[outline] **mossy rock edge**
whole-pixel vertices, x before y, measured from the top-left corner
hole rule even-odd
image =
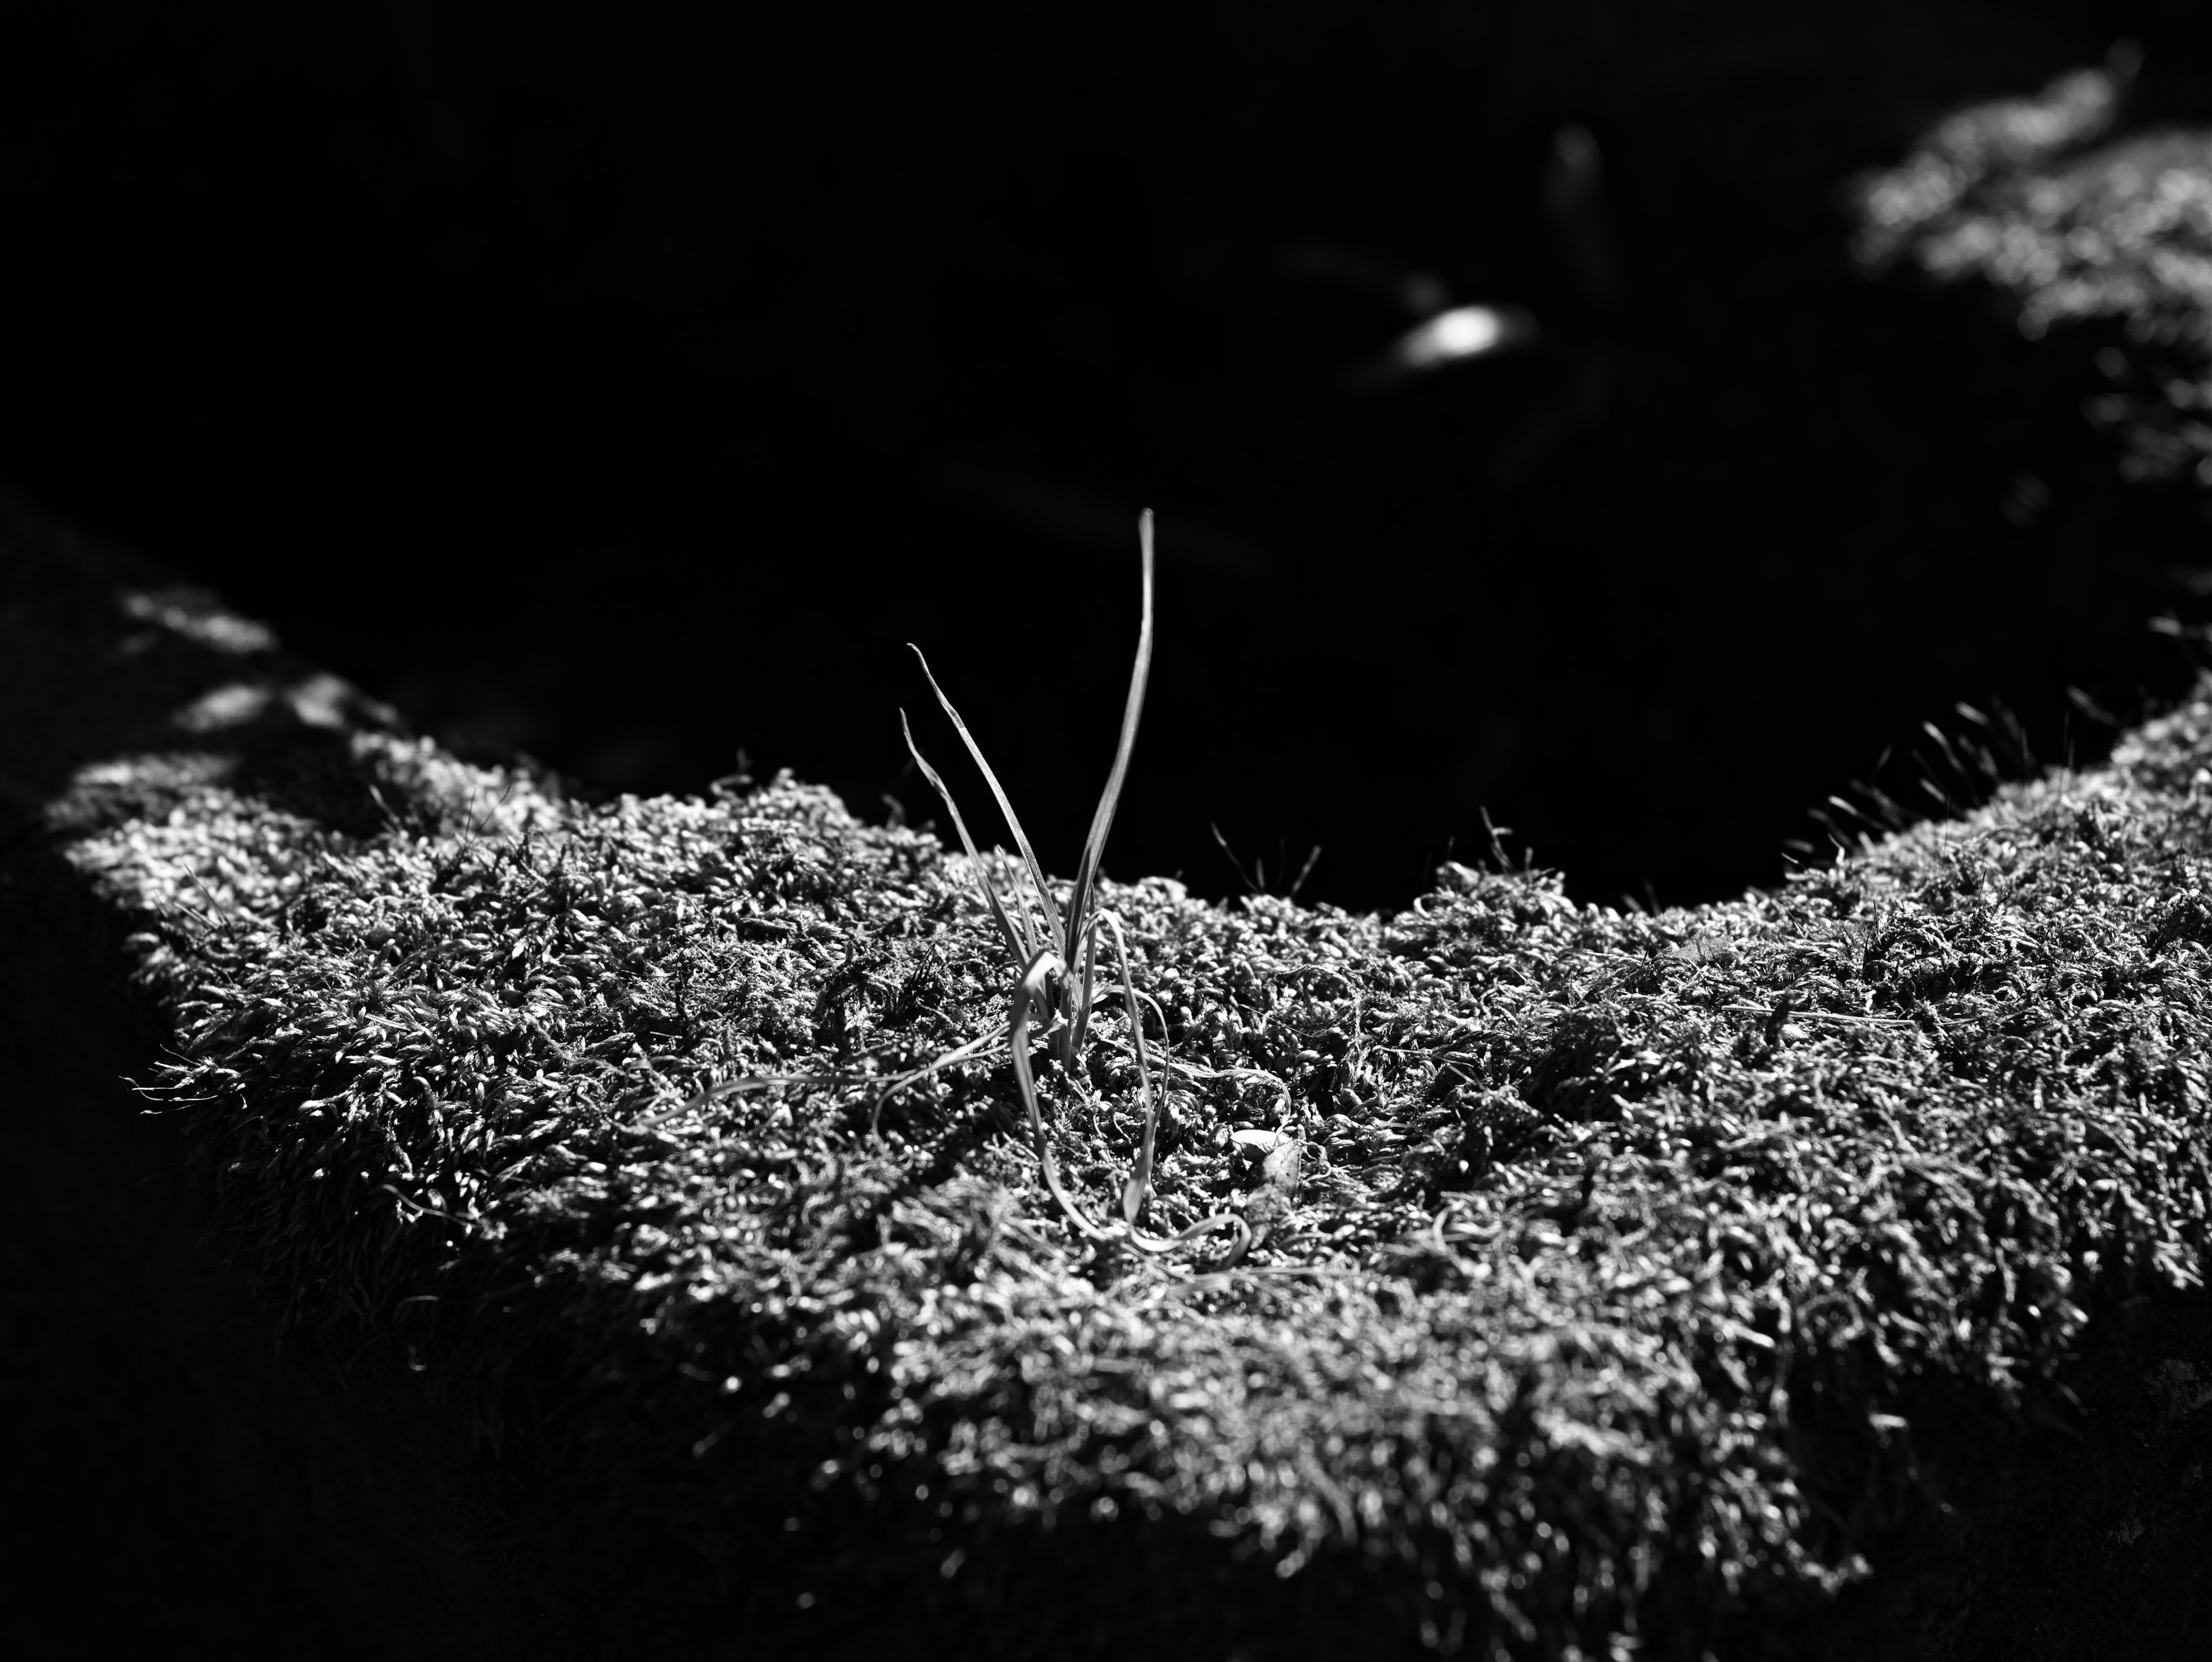
[[[2212,683],[2087,773],[2051,776],[1731,904],[1650,916],[1571,904],[1546,873],[1449,867],[1412,910],[1378,918],[1261,898],[1215,907],[1159,879],[1104,886],[1169,1025],[1170,1104],[1150,1219],[1156,1228],[1237,1208],[1261,1239],[1234,1267],[1204,1243],[1164,1267],[1087,1244],[1057,1212],[1028,1154],[1003,1046],[877,1101],[883,1080],[1004,1027],[1009,982],[963,862],[924,831],[863,825],[826,793],[785,778],[701,800],[578,804],[538,774],[460,764],[219,605],[9,506],[0,530],[0,754],[12,878],[74,884],[112,984],[173,1055],[154,1090],[291,1345],[340,1367],[423,1381],[579,1613],[610,1649],[1042,1656],[1139,1645],[1175,1654],[2063,1655],[2185,1648],[2204,1600],[2212,1355],[2203,1321]],[[1125,1023],[1106,1017],[1083,1080],[1048,1082],[1059,1160],[1096,1211],[1111,1212],[1136,1125]],[[1302,1145],[1294,1191],[1263,1176],[1268,1138]],[[796,1075],[835,1081],[698,1097],[708,1085]]]

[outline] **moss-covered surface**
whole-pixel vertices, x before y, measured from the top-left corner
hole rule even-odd
[[[1260,1239],[1241,1263],[1202,1244],[1164,1265],[1093,1247],[1065,1226],[1026,1150],[1004,1046],[883,1098],[881,1082],[1005,1026],[1009,980],[963,862],[926,832],[861,825],[826,794],[784,779],[713,800],[572,804],[545,781],[467,767],[407,738],[222,612],[15,515],[0,551],[8,709],[42,697],[70,716],[8,741],[9,795],[130,934],[135,973],[177,1055],[156,1095],[198,1150],[224,1221],[293,1332],[343,1362],[413,1366],[549,1523],[544,1538],[627,1644],[1043,1655],[1141,1644],[1176,1655],[1781,1653],[2080,1654],[2114,1640],[2171,1646],[2205,1604],[2207,1099],[2212,691],[2126,740],[2105,770],[2015,788],[1967,821],[1928,826],[1735,904],[1652,916],[1571,905],[1548,875],[1449,867],[1415,909],[1385,919],[1260,899],[1216,908],[1155,880],[1105,888],[1171,1032],[1155,1227],[1240,1207]],[[1125,1026],[1104,1016],[1082,1082],[1046,1074],[1050,1135],[1093,1209],[1110,1212],[1138,1124]],[[2096,1568],[2059,1586],[2029,1547]]]
[[[2128,103],[2136,55],[2123,45],[2106,68],[2061,76],[2036,96],[1966,108],[1933,128],[1901,166],[1861,181],[1856,255],[1873,269],[1907,260],[1942,283],[1978,280],[2033,339],[2100,319],[2120,321],[2125,334],[2099,355],[2109,387],[2088,405],[2090,420],[2119,437],[2122,477],[2136,481],[2189,476],[2212,485],[2212,430],[2200,417],[2212,402],[2212,133],[2166,125],[2113,135],[2112,119]]]

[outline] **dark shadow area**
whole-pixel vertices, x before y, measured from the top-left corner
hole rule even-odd
[[[1939,1400],[1911,1403],[1911,1434],[1892,1437],[1857,1482],[1829,1485],[1830,1500],[1851,1507],[1854,1522],[1881,1536],[1877,1576],[1815,1616],[1789,1615],[1760,1636],[1778,1654],[1809,1659],[1895,1658],[1906,1662],[1980,1656],[2044,1659],[2203,1654],[2212,1619],[2212,1582],[2203,1548],[2212,1529],[2212,1427],[2201,1409],[2208,1397],[2207,1303],[2198,1294],[2133,1298],[2101,1314],[2094,1352],[2064,1371],[2059,1392],[2037,1394],[1992,1437],[1990,1413]]]
[[[94,548],[70,531],[0,498],[0,1105],[9,1155],[0,1177],[0,1452],[19,1528],[1,1573],[9,1655],[58,1659],[154,1652],[255,1657],[570,1656],[593,1632],[567,1587],[544,1575],[527,1510],[402,1364],[336,1368],[281,1336],[255,1275],[213,1229],[212,1174],[192,1159],[178,1116],[153,1116],[131,1085],[155,1077],[167,1026],[126,979],[131,927],[58,852],[46,811],[81,768],[135,754],[173,755],[346,836],[389,823],[341,730],[303,721],[282,693],[314,680],[308,667],[232,628],[156,569]],[[261,713],[212,732],[183,731],[172,717],[224,691],[262,696]]]
[[[339,1381],[310,1358],[285,1356],[246,1276],[209,1237],[206,1194],[169,1127],[146,1117],[124,1077],[149,1077],[157,1053],[116,983],[122,947],[111,922],[18,815],[0,813],[0,1065],[6,1068],[9,1148],[0,1204],[0,1418],[17,1529],[4,1574],[10,1655],[55,1659],[140,1653],[351,1658],[564,1655],[578,1629],[520,1550],[526,1536],[488,1483],[471,1481],[465,1451],[405,1375]]]
[[[2133,31],[2146,52],[2130,122],[2212,119],[2197,22],[2172,7],[1462,5],[1364,14],[1208,5],[1158,26],[1113,9],[1017,20],[814,7],[706,27],[398,0],[289,17],[103,2],[12,21],[0,125],[0,205],[11,227],[0,468],[41,502],[222,589],[297,646],[473,755],[530,751],[599,790],[702,790],[734,757],[830,782],[863,815],[929,813],[896,716],[927,701],[902,642],[923,642],[1055,867],[1070,868],[1110,752],[1136,612],[1135,508],[1163,514],[1158,676],[1109,864],[1237,890],[1211,829],[1277,892],[1320,847],[1304,898],[1401,905],[1443,857],[1483,848],[1482,810],[1585,898],[1710,899],[1778,879],[1790,839],[1823,843],[1807,813],[1964,702],[2016,711],[2041,760],[2085,759],[2067,686],[2124,716],[2181,684],[2188,656],[2142,624],[2161,608],[2193,615],[2203,531],[2192,489],[2128,487],[2080,409],[2099,389],[2094,331],[2028,343],[1985,295],[1855,271],[1840,192],[1962,102],[2030,92]],[[1527,308],[1538,344],[1385,390],[1350,390],[1419,296]],[[1571,128],[1590,145],[1580,174],[1560,160]]]

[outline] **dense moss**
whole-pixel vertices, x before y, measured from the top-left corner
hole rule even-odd
[[[154,745],[79,770],[47,817],[69,859],[136,925],[139,971],[179,1047],[157,1098],[189,1126],[233,1228],[293,1325],[338,1355],[405,1355],[507,1461],[546,1472],[655,1624],[698,1638],[922,1652],[954,1624],[975,1648],[1018,1655],[1139,1641],[1182,1653],[1434,1647],[1520,1654],[1753,1651],[1882,1560],[1929,1467],[2004,1460],[2021,1427],[2073,1416],[2063,1369],[2146,1298],[2197,1308],[2206,1224],[2206,815],[2212,811],[2212,690],[2130,739],[2105,770],[2013,788],[1968,820],[1928,825],[1727,905],[1652,916],[1571,904],[1549,874],[1450,866],[1409,912],[1367,917],[1263,898],[1214,907],[1158,879],[1105,887],[1170,1032],[1156,1225],[1241,1205],[1261,1238],[1249,1256],[1148,1263],[1089,1245],[1060,1219],[1024,1148],[1004,1045],[886,1093],[886,1083],[1005,1025],[1009,981],[963,864],[924,831],[862,825],[825,792],[794,782],[587,807],[525,773],[478,770],[303,693],[252,648]],[[1050,1131],[1071,1179],[1108,1211],[1138,1128],[1126,1030],[1105,1015],[1082,1081],[1046,1074]],[[2187,1349],[2145,1373],[2185,1430],[2212,1373]],[[269,791],[289,746],[314,760],[315,790]],[[152,625],[188,634],[212,602]]]

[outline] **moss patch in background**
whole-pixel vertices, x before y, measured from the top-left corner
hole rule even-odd
[[[1448,866],[1422,903],[1389,919],[1261,898],[1212,907],[1158,880],[1107,886],[1172,1040],[1153,1227],[1241,1206],[1261,1239],[1234,1266],[1198,1251],[1164,1268],[1099,1253],[1063,1226],[1026,1154],[1003,1050],[883,1098],[882,1082],[1004,1024],[1006,986],[964,865],[923,831],[859,825],[828,794],[783,779],[705,800],[571,804],[548,782],[456,764],[226,616],[15,512],[0,550],[8,709],[82,685],[89,715],[9,740],[9,798],[69,866],[128,941],[147,1015],[175,1048],[157,1093],[294,1345],[343,1368],[416,1373],[518,1508],[586,1632],[612,1647],[1049,1655],[1139,1644],[1179,1654],[1582,1653],[2085,1654],[2185,1645],[2206,1598],[2206,1038],[2212,691],[2126,740],[2106,770],[2045,780],[1732,904],[1648,916],[1572,905],[1544,874]],[[1069,1180],[1109,1207],[1137,1126],[1126,1032],[1103,1018],[1083,1084],[1047,1075],[1050,1129]],[[714,1082],[815,1080],[696,1100]]]
[[[1871,271],[1907,262],[1941,283],[1979,279],[2032,339],[2081,323],[2118,320],[2125,334],[2098,353],[2099,369],[2112,387],[2088,406],[2092,421],[2119,435],[2122,477],[2136,481],[2189,477],[2212,486],[2212,432],[2197,414],[2212,405],[2212,132],[2166,123],[2116,136],[2109,131],[2140,66],[2140,52],[2124,42],[2102,68],[2060,77],[2034,98],[2007,100],[1964,109],[1930,130],[1900,167],[1869,176],[1856,188],[1855,255]],[[2033,501],[2015,504],[2026,517],[2040,509]]]

